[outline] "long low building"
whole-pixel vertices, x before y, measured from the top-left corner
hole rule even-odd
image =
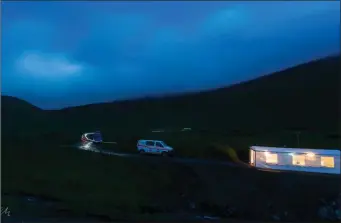
[[[301,171],[334,174],[340,174],[340,150],[312,149],[290,148],[267,147],[259,146],[251,146],[250,149],[250,165],[259,168],[279,170]]]

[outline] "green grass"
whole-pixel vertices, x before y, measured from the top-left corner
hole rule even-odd
[[[59,206],[81,216],[87,213],[109,216],[113,219],[140,219],[146,217],[142,212],[142,207],[158,206],[173,211],[185,208],[187,204],[178,194],[185,193],[188,198],[198,203],[204,202],[219,205],[228,204],[246,212],[250,212],[255,219],[262,219],[266,205],[270,200],[282,209],[297,213],[303,212],[314,213],[318,200],[323,197],[334,196],[339,192],[339,178],[332,176],[323,176],[305,175],[293,173],[275,173],[259,172],[253,169],[235,168],[222,166],[186,165],[163,161],[158,158],[139,159],[104,156],[100,154],[63,148],[44,147],[36,148],[21,146],[3,147],[2,156],[2,193],[14,194],[25,193],[57,199],[61,201]],[[6,199],[4,205],[16,205]],[[315,219],[314,215],[304,217]]]
[[[177,176],[180,167],[177,165],[172,165],[164,162],[157,165],[146,162],[101,155],[84,151],[79,151],[62,148],[58,149],[54,148],[43,148],[37,149],[18,147],[16,148],[4,149],[2,154],[3,160],[2,188],[3,192],[12,193],[29,193],[41,196],[45,196],[62,200],[66,205],[66,207],[76,211],[85,211],[94,212],[98,214],[109,214],[124,207],[127,213],[138,213],[140,206],[147,206],[158,202],[158,194],[161,190],[170,192],[164,199],[172,199],[171,195],[177,195],[178,190],[173,190],[179,187],[175,184],[181,175]]]

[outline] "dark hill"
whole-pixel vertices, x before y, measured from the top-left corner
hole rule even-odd
[[[235,130],[240,131],[270,131],[298,129],[304,129],[318,131],[337,131],[339,126],[338,118],[339,112],[340,56],[330,57],[304,64],[279,72],[229,87],[206,92],[160,98],[151,98],[83,106],[64,109],[56,113],[74,127],[81,127],[87,129],[101,128],[111,132],[137,131],[155,128],[180,128],[187,127],[210,130],[225,131]]]
[[[50,122],[54,119],[49,119],[48,112],[41,109],[32,105],[25,101],[14,97],[8,96],[1,96],[1,115],[2,139],[4,140],[8,139],[17,141],[21,139],[38,135],[47,130],[51,123]]]
[[[189,127],[196,129],[224,132],[236,131],[247,132],[279,131],[297,129],[328,132],[336,132],[339,128],[339,113],[340,56],[326,58],[297,66],[289,69],[229,87],[205,92],[159,98],[149,98],[116,102],[73,107],[55,111],[43,111],[20,100],[8,97],[2,97],[3,132],[12,132],[18,130],[26,131],[27,127],[34,126],[38,132],[48,123],[49,127],[44,133],[59,131],[62,127],[67,132],[77,134],[83,131],[89,131],[100,128],[105,134],[113,135],[129,133],[133,134],[155,128],[178,128]],[[52,121],[60,124],[53,128]]]
[[[2,106],[1,108],[2,114],[6,116],[10,114],[14,114],[15,116],[19,115],[33,114],[31,113],[42,111],[41,109],[23,100],[19,99],[15,97],[9,96],[1,96],[1,100]]]

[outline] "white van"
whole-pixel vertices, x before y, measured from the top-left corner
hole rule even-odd
[[[172,156],[174,151],[173,148],[167,145],[162,141],[156,140],[139,140],[137,144],[137,149],[139,153],[143,154],[147,153],[152,154],[158,154],[164,156]]]

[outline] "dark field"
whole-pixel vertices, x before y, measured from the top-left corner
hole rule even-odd
[[[106,156],[94,153],[63,148],[46,147],[42,148],[32,148],[25,146],[17,146],[10,148],[4,148],[2,152],[2,195],[13,196],[26,194],[56,201],[57,205],[32,213],[40,217],[59,216],[64,211],[70,216],[84,217],[89,216],[104,216],[108,219],[151,219],[171,213],[187,212],[195,214],[204,212],[213,215],[225,204],[238,209],[237,219],[272,220],[273,213],[268,210],[268,205],[272,203],[277,215],[282,215],[285,211],[289,213],[288,219],[313,221],[317,219],[317,212],[320,198],[335,197],[340,190],[340,178],[333,176],[295,174],[297,173],[276,173],[264,172],[246,168],[235,168],[215,165],[209,166],[198,164],[180,164],[156,157],[151,159],[134,159]],[[23,205],[16,204],[12,199],[4,199],[2,205],[11,207],[12,215],[20,215],[23,211]],[[189,209],[189,202],[195,203],[197,207],[193,209]]]

